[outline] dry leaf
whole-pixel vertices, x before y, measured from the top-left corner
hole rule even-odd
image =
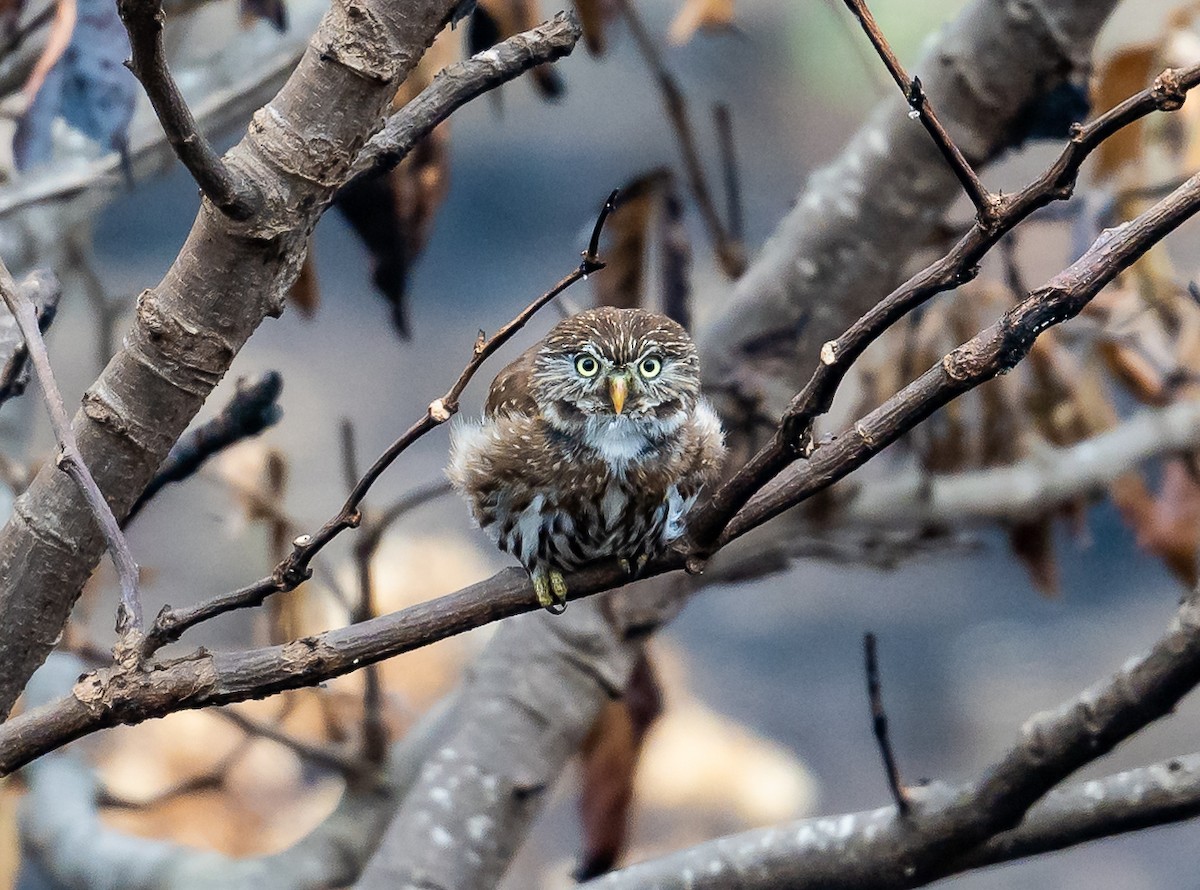
[[[634,668],[629,684],[623,697],[604,706],[581,749],[582,769],[582,789],[580,802],[583,842],[583,854],[575,876],[581,881],[591,879],[610,870],[624,851],[630,806],[632,802],[634,782],[646,733],[662,711],[662,695],[654,669],[647,654],[643,652]]]
[[[1134,530],[1138,547],[1161,558],[1174,575],[1190,588],[1197,584],[1197,552],[1200,545],[1200,485],[1183,459],[1174,458],[1164,464],[1160,491],[1151,499],[1146,495],[1144,485],[1140,492],[1135,484],[1127,481],[1118,504],[1126,521]]]
[[[287,298],[289,303],[295,306],[304,318],[309,319],[315,316],[320,301],[318,280],[313,249],[313,236],[310,236],[305,257],[298,275],[288,292]]]
[[[1060,591],[1060,581],[1054,546],[1053,515],[1045,515],[1030,521],[1016,524],[1008,530],[1009,543],[1014,554],[1025,566],[1036,589],[1045,596],[1057,596]]]
[[[669,27],[669,40],[677,45],[686,43],[692,38],[697,30],[709,30],[725,28],[731,26],[734,16],[734,0],[686,0]]]
[[[607,26],[617,14],[618,10],[614,0],[575,0],[575,6],[582,26],[584,43],[591,55],[598,56],[603,54],[607,45],[605,30]]]
[[[1110,56],[1101,66],[1096,79],[1093,106],[1106,111],[1133,94],[1146,88],[1155,74],[1159,44],[1155,41],[1125,47]],[[1123,166],[1139,161],[1143,150],[1143,121],[1139,120],[1117,132],[1103,142],[1096,153],[1095,177],[1102,180],[1114,176]]]

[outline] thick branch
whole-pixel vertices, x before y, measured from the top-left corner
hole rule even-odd
[[[259,207],[262,199],[253,181],[230,168],[203,136],[167,65],[162,38],[164,18],[162,0],[118,0],[118,12],[129,34],[131,49],[130,69],[142,84],[169,141],[180,160],[192,175],[205,196],[224,213],[234,220],[247,220]]]
[[[592,890],[684,890],[724,890],[736,874],[739,890],[813,890],[843,886],[838,883],[826,883],[841,857],[869,856],[877,850],[881,858],[898,849],[882,849],[894,843],[895,809],[889,806],[880,810],[807,819],[726,837],[626,868],[583,886]],[[948,864],[948,875],[1064,849],[1108,837],[1193,818],[1200,814],[1200,754],[1193,754],[1095,780],[1081,781],[1052,791],[1027,813],[1020,826],[995,836],[984,845]],[[938,784],[914,790],[927,814],[971,789],[951,788]],[[878,885],[871,878],[869,887],[922,886],[930,881],[913,875],[913,883],[896,884],[894,873]],[[906,866],[898,854],[891,864],[898,871]],[[689,884],[682,877],[690,872],[694,877]]]

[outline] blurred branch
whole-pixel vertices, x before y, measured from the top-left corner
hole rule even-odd
[[[668,116],[672,124],[692,193],[703,219],[721,269],[728,278],[734,279],[741,275],[746,266],[744,247],[726,228],[720,217],[699,153],[695,136],[688,115],[685,96],[663,61],[657,46],[630,0],[616,0],[644,61],[651,71],[659,87]]]
[[[416,778],[423,763],[441,743],[456,709],[452,700],[434,710],[418,728],[392,746],[386,766],[378,772],[376,782],[349,785],[335,810],[315,829],[288,849],[262,857],[235,859],[177,844],[129,836],[102,823],[98,810],[103,793],[91,768],[76,751],[59,752],[33,763],[21,774],[29,790],[21,804],[22,847],[61,885],[99,890],[300,890],[322,890],[351,884],[378,843],[392,811]],[[30,707],[39,706],[68,690],[85,666],[75,658],[55,652],[33,678],[27,692]]]
[[[73,480],[86,500],[96,523],[104,534],[119,580],[121,592],[116,628],[121,637],[119,648],[122,656],[134,656],[142,638],[142,613],[138,584],[139,570],[112,510],[96,483],[81,454],[57,384],[54,378],[35,306],[13,280],[6,266],[0,261],[0,295],[14,318],[24,339],[29,360],[43,397],[59,449],[55,460],[56,466]]]
[[[126,516],[123,525],[131,523],[145,505],[166,485],[182,481],[194,474],[207,460],[234,444],[257,435],[277,423],[283,414],[278,402],[282,389],[283,379],[276,371],[269,371],[249,381],[239,380],[234,396],[216,416],[182,436]]]
[[[908,793],[902,782],[897,762],[888,731],[888,720],[882,697],[882,692],[877,653],[877,639],[874,633],[867,632],[864,636],[864,655],[868,697],[872,719],[873,731],[879,748],[891,794],[896,806],[897,815],[902,818],[909,815],[911,808]]]
[[[236,726],[248,735],[269,740],[291,751],[304,761],[330,769],[347,778],[351,783],[363,781],[371,772],[371,768],[381,762],[382,758],[373,762],[351,756],[342,751],[330,746],[316,744],[296,737],[274,726],[254,719],[234,709],[222,708],[214,712]]]
[[[930,474],[917,470],[893,473],[856,488],[834,513],[836,523],[906,526],[956,525],[978,521],[1027,519],[1052,507],[1102,490],[1114,480],[1149,459],[1175,452],[1190,452],[1200,447],[1200,401],[1190,400],[1159,408],[1146,408],[1107,431],[1068,447],[1041,449],[1028,458],[1007,466],[945,474]]]
[[[725,837],[620,870],[583,887],[616,890],[651,887],[678,889],[680,874],[694,874],[689,890],[725,890],[732,874],[738,875],[739,890],[771,890],[784,886],[792,890],[834,890],[867,886],[883,889],[920,886],[949,875],[1065,849],[1100,839],[1200,816],[1200,754],[1193,754],[1099,779],[1081,781],[1053,790],[1031,808],[1017,827],[996,834],[975,850],[946,862],[937,875],[903,873],[909,866],[908,854],[920,841],[896,841],[898,832],[911,829],[913,839],[924,823],[912,827],[897,819],[894,807],[865,812],[807,819]],[[911,790],[921,818],[932,820],[958,797],[973,793],[973,786],[951,787],[936,783]]]
[[[246,220],[257,210],[262,200],[253,181],[232,171],[203,136],[167,65],[162,38],[164,16],[162,0],[118,0],[117,7],[130,39],[131,53],[130,69],[142,84],[169,142],[179,159],[192,175],[205,196],[224,213],[234,220]]]

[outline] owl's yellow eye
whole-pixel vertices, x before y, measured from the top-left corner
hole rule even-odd
[[[588,378],[593,377],[599,372],[599,365],[596,359],[589,355],[581,355],[576,359],[575,364],[576,371],[583,377]]]
[[[645,358],[639,363],[638,368],[639,374],[645,379],[652,379],[658,376],[662,369],[662,364],[659,358],[651,356]]]

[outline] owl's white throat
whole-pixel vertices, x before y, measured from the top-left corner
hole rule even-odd
[[[593,415],[588,418],[585,424],[582,437],[583,443],[598,453],[615,473],[623,471],[629,462],[646,455],[652,448],[652,432],[646,419],[609,415]]]

